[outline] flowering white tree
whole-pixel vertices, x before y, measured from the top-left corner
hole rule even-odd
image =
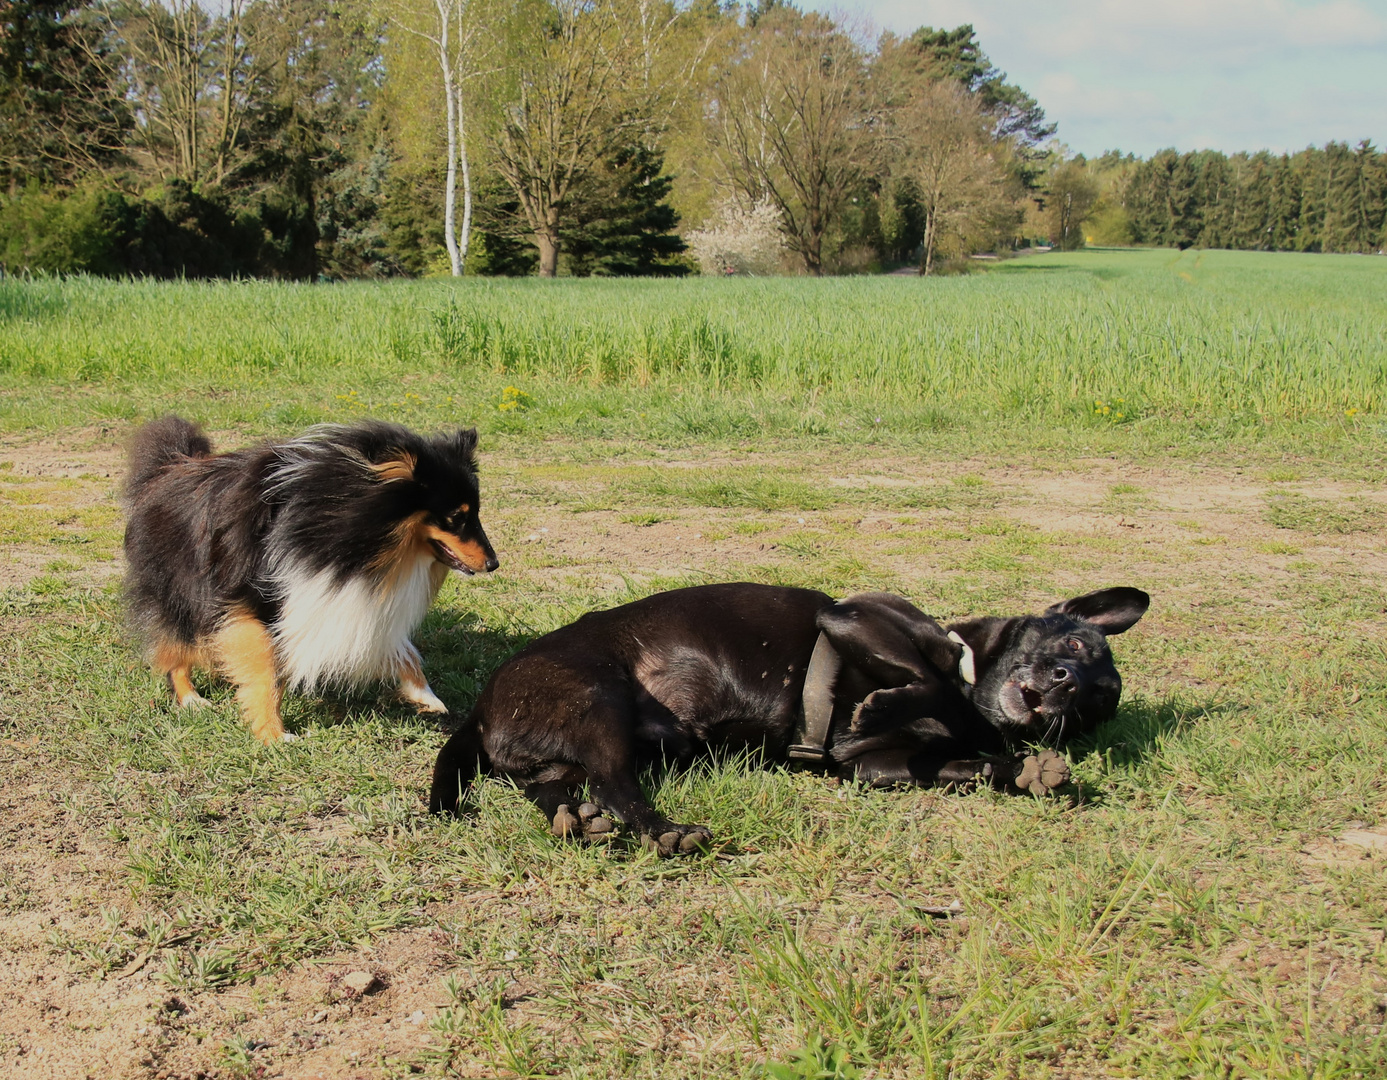
[[[705,275],[745,274],[755,276],[766,276],[779,272],[786,249],[780,211],[768,197],[747,207],[731,199],[721,204],[708,227],[688,233],[684,237]]]

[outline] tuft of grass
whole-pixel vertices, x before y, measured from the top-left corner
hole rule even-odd
[[[626,490],[626,499],[634,501],[652,501],[661,505],[691,505],[700,507],[752,509],[766,511],[821,510],[836,503],[837,498],[833,492],[784,475],[767,475],[765,471],[751,468],[727,468],[707,470],[652,470],[632,480]]]
[[[639,527],[649,527],[670,519],[668,515],[656,513],[621,514],[620,520],[624,523],[633,524]]]

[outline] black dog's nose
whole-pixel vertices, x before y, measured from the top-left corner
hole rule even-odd
[[[485,571],[490,572],[495,571],[499,566],[499,560],[495,555],[491,555],[486,559],[485,566]]]
[[[1068,665],[1058,664],[1051,671],[1052,689],[1063,689],[1070,693],[1074,693],[1077,688],[1077,680],[1074,672]]]

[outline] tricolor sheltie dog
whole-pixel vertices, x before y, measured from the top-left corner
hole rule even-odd
[[[448,711],[427,683],[412,636],[450,568],[469,574],[493,571],[499,563],[479,521],[474,429],[426,438],[394,424],[372,422],[315,428],[296,438],[216,455],[198,427],[172,415],[146,425],[133,440],[127,486],[127,602],[133,621],[146,639],[153,667],[168,680],[179,707],[207,704],[190,681],[192,667],[219,670],[235,685],[240,708],[255,737],[268,744],[285,735],[279,710],[282,690],[357,685],[374,679],[396,680],[403,698],[427,713]]]

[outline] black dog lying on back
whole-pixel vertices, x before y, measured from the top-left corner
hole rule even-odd
[[[1061,742],[1114,717],[1122,686],[1105,638],[1131,628],[1148,609],[1149,595],[1134,588],[1112,588],[1063,601],[1039,616],[971,619],[944,628],[898,595],[866,592],[839,602],[818,591],[743,583],[679,589],[586,616],[533,642],[494,672],[469,719],[444,746],[436,762],[430,810],[455,813],[476,770],[512,778],[544,812],[557,835],[604,833],[612,827],[597,805],[608,809],[664,854],[695,849],[711,838],[705,826],[673,824],[647,803],[636,776],[643,764],[660,759],[686,761],[707,745],[762,745],[775,757],[818,762],[832,773],[882,786],[984,783],[1044,793],[1068,781],[1068,767],[1053,750],[1022,758],[1008,753],[1015,742]],[[578,789],[586,782],[594,801],[579,806]]]

